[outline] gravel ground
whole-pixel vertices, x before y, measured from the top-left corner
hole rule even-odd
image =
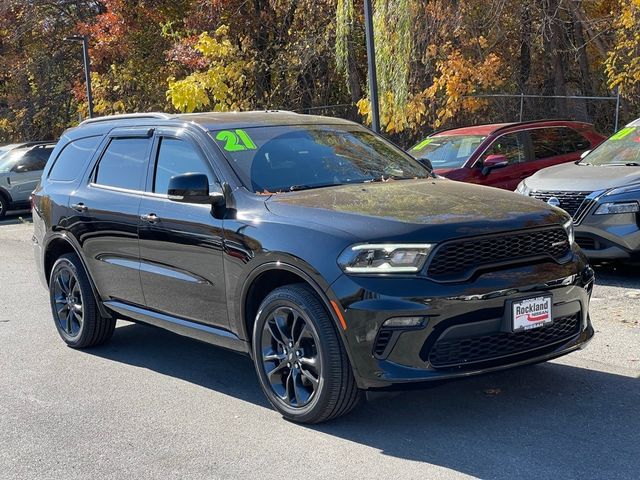
[[[149,327],[120,322],[112,341],[106,346],[86,351],[75,351],[64,346],[53,327],[46,292],[37,281],[30,243],[31,228],[13,216],[0,223],[0,478],[38,479],[135,478],[398,478],[583,479],[636,479],[640,477],[640,269],[606,266],[598,267],[591,313],[597,334],[588,348],[552,362],[382,398],[366,404],[348,416],[328,424],[305,428],[285,421],[269,407],[258,386],[251,362],[247,358]]]

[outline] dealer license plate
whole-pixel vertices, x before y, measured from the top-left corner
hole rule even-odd
[[[517,331],[528,330],[538,328],[553,322],[552,311],[552,296],[541,296],[534,298],[530,298],[518,301],[512,303],[512,319],[513,331]]]

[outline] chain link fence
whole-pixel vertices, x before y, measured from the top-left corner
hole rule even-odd
[[[470,97],[486,100],[486,105],[479,116],[484,120],[478,120],[475,124],[488,123],[519,122],[546,119],[563,119],[581,121],[593,124],[598,131],[607,136],[612,134],[624,125],[625,119],[620,117],[620,96],[572,96],[513,94],[483,94]],[[329,116],[347,119],[359,123],[365,123],[354,104],[342,104],[326,105],[294,110],[299,113]],[[383,126],[382,135],[402,146],[408,147],[434,131],[426,125],[420,132],[404,132],[392,134],[386,133]],[[454,118],[447,122],[446,127],[452,128],[470,125],[467,115],[461,115],[458,119]]]
[[[508,122],[527,121],[541,119],[570,119],[594,124],[597,130],[608,136],[620,128],[620,95],[610,96],[569,96],[547,95],[511,94],[487,94],[485,95],[474,95],[473,97],[488,100],[489,104],[487,108],[491,122]]]

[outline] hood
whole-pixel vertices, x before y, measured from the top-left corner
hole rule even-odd
[[[325,225],[348,233],[366,241],[385,240],[424,241],[440,241],[452,238],[477,235],[563,223],[568,217],[562,210],[550,207],[540,201],[503,190],[441,179],[425,179],[366,184],[354,184],[273,195],[266,202],[266,206],[273,214],[321,226]]]
[[[601,166],[579,165],[572,163],[567,163],[546,168],[539,171],[525,180],[527,187],[534,190],[563,191],[598,191],[640,182],[640,167],[624,166]]]

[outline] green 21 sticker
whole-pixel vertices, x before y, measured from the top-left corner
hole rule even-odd
[[[431,138],[427,138],[418,144],[412,149],[415,151],[419,151],[423,149],[435,139]]]
[[[625,127],[612,136],[611,135],[610,140],[618,140],[622,139],[631,133],[636,129],[632,127]]]
[[[227,151],[232,152],[248,150],[255,150],[258,148],[246,132],[240,128],[233,131],[229,130],[220,131],[216,136],[216,140],[224,143],[223,148]]]

